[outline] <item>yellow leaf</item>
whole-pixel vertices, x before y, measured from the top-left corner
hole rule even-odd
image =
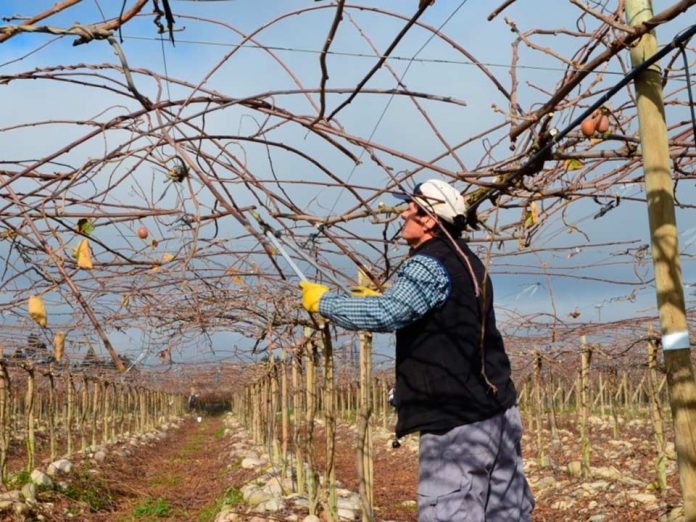
[[[7,229],[0,232],[0,239],[11,239],[16,238],[18,234],[13,230],[9,229]]]
[[[46,327],[47,323],[47,315],[45,306],[43,301],[41,297],[37,296],[31,296],[28,301],[28,312],[32,320],[33,320],[42,327]]]
[[[169,253],[164,253],[163,256],[163,262],[165,263],[169,262],[174,259],[174,255]]]
[[[525,218],[524,225],[525,229],[527,229],[533,226],[534,224],[532,213],[528,211]]]
[[[63,332],[57,332],[54,337],[54,357],[59,363],[63,355],[64,350],[64,346],[66,334]]]
[[[243,285],[244,284],[242,278],[238,276],[234,276],[233,279],[234,282],[239,285]]]
[[[127,294],[125,294],[122,299],[121,306],[121,307],[126,308],[129,306],[129,295]]]
[[[530,205],[530,210],[532,222],[533,224],[537,224],[539,221],[539,213],[538,206],[536,202],[531,202]]]
[[[583,163],[580,160],[576,159],[568,159],[564,161],[564,169],[567,171],[578,170],[583,167]]]
[[[91,252],[89,247],[89,243],[87,239],[83,239],[77,248],[76,255],[77,261],[78,268],[89,269],[93,268],[91,257]]]

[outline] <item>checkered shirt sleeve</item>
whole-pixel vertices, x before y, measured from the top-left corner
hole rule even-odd
[[[399,270],[394,285],[385,291],[384,295],[358,298],[327,293],[322,296],[319,305],[319,313],[343,328],[351,330],[363,330],[377,332],[387,332],[397,330],[414,322],[431,310],[442,305],[448,297],[451,289],[448,273],[439,261],[431,257],[423,255],[415,255],[406,261]]]

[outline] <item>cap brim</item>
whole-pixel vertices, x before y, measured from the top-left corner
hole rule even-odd
[[[399,200],[404,201],[410,201],[414,198],[413,197],[412,195],[404,194],[393,194],[393,197]]]

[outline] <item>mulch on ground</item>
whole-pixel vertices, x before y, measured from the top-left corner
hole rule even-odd
[[[130,456],[111,459],[99,466],[95,481],[103,491],[106,498],[103,507],[95,512],[84,506],[80,513],[70,519],[93,522],[135,521],[162,520],[188,522],[211,522],[219,508],[217,501],[231,484],[241,484],[253,477],[253,472],[236,467],[229,469],[229,447],[232,442],[229,437],[223,437],[224,428],[221,417],[204,417],[202,423],[197,423],[194,418],[189,419],[178,429],[171,431],[164,440],[135,449]],[[76,505],[69,506],[70,512],[74,514]]]
[[[195,522],[212,522],[219,507],[218,501],[230,485],[238,487],[254,478],[256,471],[242,469],[230,461],[230,448],[237,438],[223,437],[224,427],[221,418],[206,418],[200,425],[190,418],[178,429],[171,431],[163,441],[136,448],[131,456],[122,458],[110,457],[92,480],[100,487],[104,502],[95,512],[63,497],[56,498],[54,514],[64,513],[53,520],[67,520],[68,509],[77,514],[70,519],[94,522],[163,520]],[[579,459],[580,451],[575,422],[572,416],[565,416],[559,423],[559,442],[552,443],[548,432],[544,432],[544,447],[552,465],[541,467],[532,463],[537,451],[535,438],[529,429],[525,434],[523,448],[530,467],[528,475],[533,484],[552,477],[557,486],[541,491],[534,491],[538,503],[532,519],[536,522],[584,521],[601,514],[606,521],[613,520],[644,522],[656,520],[679,502],[678,485],[673,462],[669,467],[669,489],[651,509],[632,497],[636,491],[648,492],[647,486],[654,477],[654,453],[651,442],[652,430],[647,420],[623,420],[619,441],[614,440],[610,424],[598,421],[591,429],[593,467],[613,467],[644,486],[628,485],[619,480],[610,480],[604,489],[586,489],[596,478],[585,479],[569,476],[567,462]],[[416,497],[418,456],[406,443],[402,448],[392,449],[386,432],[376,431],[374,437],[375,512],[378,520],[408,522],[417,521]],[[337,430],[335,461],[337,478],[343,487],[358,492],[355,429],[342,423]],[[322,473],[325,461],[324,429],[318,425],[315,434],[315,468]],[[84,473],[86,465],[79,468]]]

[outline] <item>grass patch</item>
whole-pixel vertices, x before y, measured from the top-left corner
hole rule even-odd
[[[91,512],[97,512],[108,507],[112,504],[113,500],[107,486],[103,481],[97,477],[88,475],[85,473],[81,473],[61,492],[67,497],[76,501],[87,504]]]
[[[163,487],[170,488],[178,486],[181,482],[181,477],[180,477],[169,472],[165,472],[158,475],[151,479],[148,483],[148,487]]]
[[[243,496],[241,491],[234,487],[229,487],[223,494],[223,495],[214,502],[199,512],[196,519],[196,522],[213,522],[219,512],[226,507],[234,507],[242,503],[243,499]]]
[[[223,438],[225,429],[224,426],[222,426],[215,430],[213,434],[215,438],[221,439]]]
[[[215,519],[219,511],[220,511],[217,503],[215,503],[207,506],[201,510],[198,514],[196,518],[196,522],[213,522]]]
[[[138,518],[153,517],[157,518],[168,517],[170,514],[170,509],[169,500],[162,498],[153,499],[149,497],[139,504],[133,507],[132,516]]]
[[[240,490],[234,487],[229,487],[225,492],[222,499],[222,506],[236,506],[242,503],[243,499],[243,495]]]
[[[12,474],[9,479],[9,482],[18,487],[20,487],[30,482],[31,482],[31,475],[29,471],[25,470],[21,470],[16,473]]]

